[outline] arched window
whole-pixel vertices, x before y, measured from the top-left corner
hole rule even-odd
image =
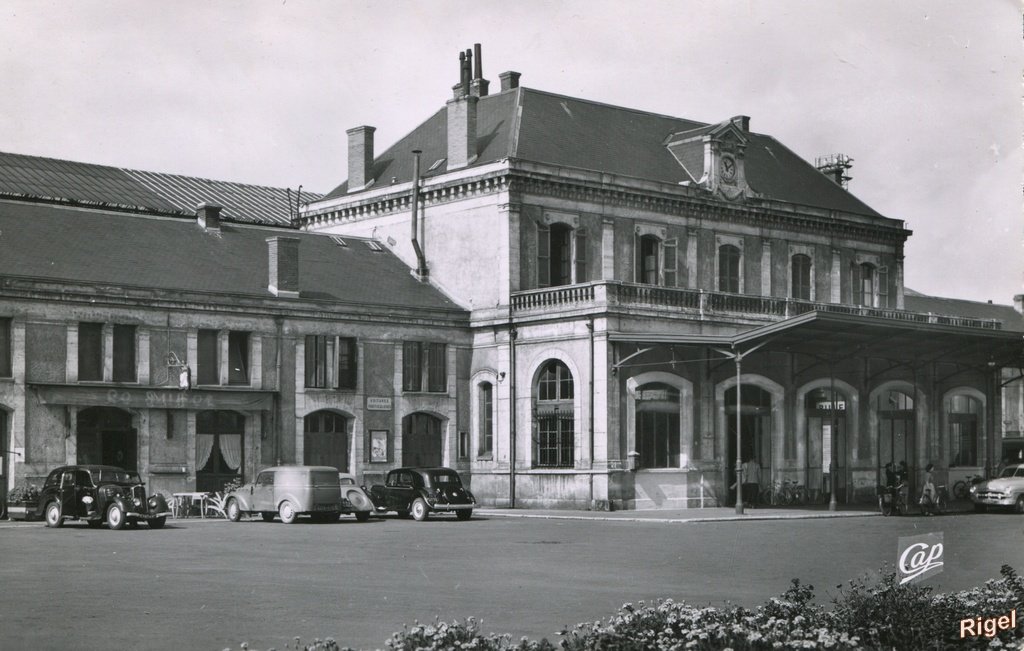
[[[538,276],[539,287],[558,286],[587,281],[586,264],[586,231],[582,229],[573,229],[570,225],[563,223],[555,223],[550,225],[539,224],[537,228],[538,240],[537,244]]]
[[[791,260],[792,274],[792,278],[791,297],[796,299],[805,300],[811,300],[811,260],[809,256],[802,254],[798,254],[793,256]]]
[[[980,401],[970,396],[961,394],[952,396],[949,402],[949,411],[947,415],[950,445],[950,466],[977,466],[979,420],[981,411]]]
[[[719,274],[718,291],[732,293],[740,293],[740,252],[739,248],[733,245],[727,244],[719,247]]]
[[[573,467],[575,446],[574,431],[573,379],[568,368],[563,362],[556,360],[549,360],[541,368],[536,380],[534,407],[534,447],[533,466],[539,468],[564,468]]]
[[[493,385],[489,382],[481,382],[478,386],[478,457],[490,457],[493,453]]]
[[[349,449],[348,420],[345,416],[329,411],[321,410],[308,415],[304,419],[304,464],[309,465],[333,466],[342,472],[350,472],[349,463]]]

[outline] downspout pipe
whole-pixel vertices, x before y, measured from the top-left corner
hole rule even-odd
[[[594,425],[594,394],[595,384],[594,380],[595,364],[595,351],[594,320],[591,316],[586,324],[589,334],[589,411],[588,415],[589,443],[589,461],[590,465],[589,480],[589,500],[588,507],[591,511],[595,509],[594,492],[594,453],[595,447],[594,434],[595,430]]]
[[[420,160],[421,150],[413,150],[413,172],[411,202],[411,240],[417,259],[417,267],[416,271],[417,277],[421,280],[425,280],[428,274],[425,258],[418,239],[420,198],[419,194],[420,178]]]
[[[517,389],[516,376],[516,341],[518,333],[513,322],[511,300],[509,301],[508,328],[510,359],[509,363],[510,391],[510,411],[509,420],[510,424],[509,443],[509,508],[516,508],[516,479],[515,475],[516,465],[516,450],[517,438],[516,434],[517,418],[517,408],[516,393]]]

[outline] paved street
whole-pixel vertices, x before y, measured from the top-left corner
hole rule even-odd
[[[1009,562],[1024,570],[1024,518],[1006,513],[962,516],[885,518],[875,517],[678,524],[480,517],[468,522],[437,518],[425,523],[381,518],[362,525],[350,519],[331,525],[186,520],[170,521],[164,530],[93,530],[73,523],[54,531],[38,523],[0,525],[0,647],[7,649],[236,649],[244,640],[257,649],[283,646],[293,637],[333,637],[354,647],[377,648],[404,623],[477,616],[485,630],[554,639],[561,626],[608,616],[624,602],[663,596],[716,605],[726,600],[751,606],[785,590],[792,576],[814,585],[822,597],[850,578],[895,561],[897,536],[941,530],[945,534],[946,568],[931,584],[941,589],[963,589],[998,575],[1000,563]]]

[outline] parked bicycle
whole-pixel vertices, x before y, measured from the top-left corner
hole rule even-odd
[[[902,515],[907,512],[906,503],[906,494],[905,490],[906,486],[903,482],[893,487],[881,486],[878,489],[880,510],[884,516]]]
[[[953,488],[953,496],[957,499],[963,500],[968,498],[970,489],[971,486],[979,483],[985,479],[980,475],[975,474],[954,483]]]
[[[773,505],[783,505],[802,504],[804,501],[804,486],[790,480],[783,480],[777,481],[771,486],[765,488],[760,495],[761,503]]]

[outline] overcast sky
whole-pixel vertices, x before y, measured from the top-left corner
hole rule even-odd
[[[914,233],[906,249],[906,286],[930,294],[1007,303],[1024,290],[1024,221],[1022,217],[1022,21],[1016,0],[771,2],[388,2],[58,2],[1,0],[0,11],[0,150],[154,171],[327,192],[346,178],[346,129],[361,124],[375,125],[379,152],[441,107],[458,79],[458,50],[482,43],[484,74],[497,88],[499,71],[519,70],[523,86],[708,122],[749,114],[752,130],[773,135],[806,159],[838,151],[853,157],[851,191],[886,216],[906,220]]]

